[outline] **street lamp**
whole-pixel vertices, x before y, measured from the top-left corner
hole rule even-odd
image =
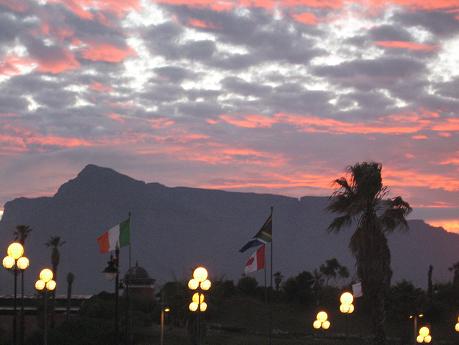
[[[111,255],[106,267],[103,272],[107,280],[111,280],[115,279],[115,321],[114,319],[115,325],[115,344],[118,344],[119,326],[118,306],[119,296],[119,247],[117,246],[115,250],[115,256]]]
[[[330,328],[331,324],[329,320],[328,319],[328,314],[324,311],[319,311],[316,316],[316,320],[313,323],[313,328],[317,330],[324,329],[322,330],[327,330]]]
[[[192,301],[189,305],[189,310],[192,312],[197,312],[197,333],[198,345],[199,345],[200,341],[200,313],[207,311],[207,304],[205,301],[204,291],[208,291],[211,287],[211,282],[208,278],[208,274],[207,270],[203,267],[197,267],[193,273],[193,278],[189,280],[188,284],[188,288],[193,291],[197,291],[192,295]]]
[[[3,259],[2,263],[4,268],[13,272],[14,278],[14,291],[13,314],[13,345],[17,345],[17,281],[18,269],[21,273],[21,317],[20,338],[21,344],[23,344],[24,338],[24,271],[28,268],[29,264],[29,259],[24,256],[24,248],[22,244],[18,242],[13,242],[8,246],[7,251],[7,256]]]
[[[164,343],[164,331],[165,317],[165,313],[171,312],[169,307],[161,307],[160,322],[160,345],[163,345]]]
[[[46,268],[40,271],[39,278],[35,283],[35,289],[39,292],[43,294],[44,304],[44,333],[43,335],[44,345],[48,345],[48,333],[47,335],[48,327],[48,316],[47,309],[48,291],[51,292],[55,290],[56,286],[56,281],[53,280],[53,274],[52,270]]]
[[[416,339],[416,342],[419,343],[430,343],[432,339],[431,335],[430,334],[430,330],[428,327],[424,326],[419,329],[419,334]]]
[[[354,298],[351,292],[345,292],[341,294],[340,299],[340,312],[348,316],[354,312],[354,306],[353,304]],[[348,339],[349,321],[349,317],[346,317],[345,326],[346,341]]]
[[[418,323],[419,319],[424,317],[425,316],[421,313],[416,313],[409,316],[410,319],[413,319],[413,343],[416,344],[417,342]]]

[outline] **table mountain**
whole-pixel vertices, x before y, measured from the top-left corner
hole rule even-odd
[[[139,181],[108,168],[88,165],[73,179],[62,185],[53,197],[19,198],[5,204],[4,216],[0,223],[0,248],[5,248],[13,236],[14,227],[18,224],[28,224],[34,229],[26,243],[26,254],[30,257],[31,267],[27,272],[26,283],[30,292],[40,269],[50,264],[50,250],[43,245],[51,235],[60,235],[67,243],[61,248],[58,287],[63,294],[67,272],[73,272],[76,277],[74,289],[77,293],[93,293],[104,289],[111,290],[113,283],[106,282],[102,273],[110,256],[99,253],[96,238],[107,229],[125,219],[130,211],[132,215],[132,263],[138,261],[158,282],[175,279],[189,279],[193,265],[202,264],[208,267],[212,278],[238,279],[243,271],[244,264],[250,253],[241,254],[237,251],[258,230],[274,207],[273,225],[274,239],[274,271],[281,271],[286,278],[303,270],[313,270],[327,259],[335,257],[354,271],[354,261],[348,249],[350,231],[335,235],[325,231],[333,216],[323,211],[327,204],[327,197],[304,197],[300,199],[278,195],[230,192],[181,187],[170,188],[160,184]],[[434,281],[447,281],[451,275],[447,268],[459,259],[459,235],[432,227],[420,220],[410,220],[410,232],[391,235],[389,239],[392,253],[393,281],[407,279],[424,288],[427,283],[428,264],[434,265]],[[12,277],[2,269],[0,287],[1,293],[12,293]],[[128,248],[121,248],[121,263],[124,272],[128,262]]]

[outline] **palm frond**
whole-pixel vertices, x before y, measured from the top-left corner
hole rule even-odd
[[[327,230],[330,232],[339,232],[343,227],[348,226],[352,223],[352,216],[348,214],[338,217],[336,217],[328,227]]]
[[[408,226],[406,219],[406,217],[412,210],[409,204],[403,200],[400,196],[398,196],[392,199],[388,199],[384,200],[385,209],[379,219],[380,223],[383,227],[383,231],[388,233],[392,232],[396,229],[407,230]]]

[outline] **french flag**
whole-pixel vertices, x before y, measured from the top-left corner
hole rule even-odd
[[[246,263],[244,271],[247,275],[247,273],[255,272],[261,270],[265,268],[265,245],[263,245],[258,248],[256,252],[255,252],[251,255]]]

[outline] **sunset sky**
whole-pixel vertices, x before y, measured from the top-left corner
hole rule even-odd
[[[416,208],[412,218],[424,218],[430,223],[459,233],[459,0],[368,0],[364,1],[290,0],[0,0],[0,206],[14,197],[52,195],[62,183],[73,177],[88,163],[110,167],[135,178],[169,185],[282,194],[298,197],[306,195],[330,195],[332,180],[343,175],[345,167],[358,161],[373,160],[383,163],[384,182],[392,188],[392,195],[400,194]]]

